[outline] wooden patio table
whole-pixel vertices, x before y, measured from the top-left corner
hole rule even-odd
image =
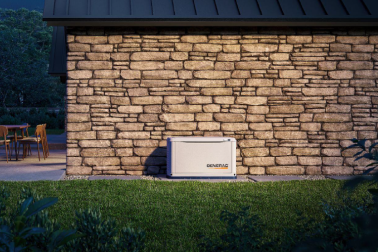
[[[15,151],[16,155],[16,161],[18,161],[17,143],[17,131],[20,130],[22,138],[24,138],[24,129],[30,127],[30,125],[1,125],[4,126],[8,129],[8,131],[15,133],[14,134]]]

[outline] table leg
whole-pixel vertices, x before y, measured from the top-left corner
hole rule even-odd
[[[14,139],[15,147],[16,161],[18,161],[18,157],[17,144],[17,130],[15,130],[14,133]]]

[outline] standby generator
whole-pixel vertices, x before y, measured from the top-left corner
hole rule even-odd
[[[167,139],[167,176],[171,178],[219,178],[236,179],[236,139],[223,137],[172,137]]]

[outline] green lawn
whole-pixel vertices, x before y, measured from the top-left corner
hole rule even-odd
[[[124,224],[143,228],[147,234],[147,246],[146,251],[197,251],[198,237],[201,233],[209,236],[218,235],[224,231],[222,224],[219,220],[219,216],[222,210],[236,211],[245,206],[252,206],[253,212],[259,215],[266,224],[271,236],[279,235],[285,227],[291,227],[295,222],[295,211],[299,210],[317,219],[322,219],[321,200],[338,200],[337,192],[341,187],[343,182],[331,180],[313,181],[301,181],[266,183],[212,183],[188,182],[136,181],[80,181],[38,182],[0,182],[0,186],[4,185],[11,189],[13,203],[22,187],[32,187],[40,194],[44,196],[54,196],[59,198],[58,204],[52,207],[50,211],[51,216],[58,219],[66,228],[73,220],[75,210],[91,207],[100,207],[104,216],[111,216],[116,218]],[[354,197],[362,198],[368,195],[367,191],[368,185],[363,185],[354,193]]]
[[[46,129],[47,136],[48,135],[60,135],[64,133],[66,131],[63,129]],[[30,136],[34,135],[35,131],[35,128],[29,128],[28,131],[29,132],[29,136]]]

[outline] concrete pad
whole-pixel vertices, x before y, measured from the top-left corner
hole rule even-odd
[[[17,162],[15,159],[14,150],[13,153],[12,160],[7,163],[6,161],[5,150],[4,146],[0,146],[0,181],[29,181],[50,180],[54,181],[61,180],[65,177],[66,167],[66,151],[59,150],[55,151],[51,150],[50,155],[45,161],[42,156],[39,162],[38,157],[37,151],[33,150],[32,152],[33,156],[27,156],[23,161],[21,156]]]
[[[168,178],[165,174],[160,174],[155,177],[162,181],[180,182],[185,181],[190,181],[209,182],[215,183],[222,182],[249,182],[249,180],[245,177],[239,176],[238,175],[236,179],[219,179],[205,178],[207,179],[199,178],[181,179]]]
[[[360,178],[371,179],[372,177],[373,176],[363,175],[359,175],[355,176],[351,175],[347,176],[349,175],[329,175],[325,177],[329,179],[340,180],[351,180],[356,178]]]
[[[247,177],[255,182],[268,182],[285,181],[302,180],[304,180],[304,178],[297,176],[277,176],[279,175],[271,176],[266,176],[260,175],[262,176],[249,176]]]
[[[142,179],[141,176],[135,176],[117,175],[110,175],[108,176],[89,176],[88,180],[118,180],[138,180]]]

